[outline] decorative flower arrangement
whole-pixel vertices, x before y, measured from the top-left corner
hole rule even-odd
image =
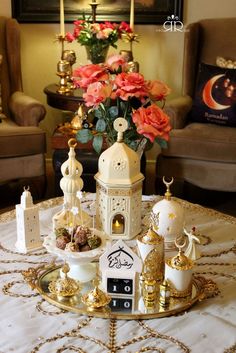
[[[74,21],[74,29],[73,33],[68,32],[65,37],[68,42],[73,42],[75,39],[79,43],[87,48],[90,58],[93,63],[98,63],[104,61],[105,56],[107,52],[103,50],[107,51],[110,45],[115,48],[117,48],[116,42],[124,35],[132,33],[132,29],[130,27],[126,22],[122,22],[119,24],[109,22],[99,23],[92,23],[84,19]]]
[[[93,147],[99,154],[102,148],[104,135],[108,144],[113,144],[117,138],[117,134],[113,127],[114,120],[118,117],[122,117],[126,119],[129,127],[124,134],[124,142],[137,151],[146,144],[146,148],[150,148],[155,141],[163,147],[166,147],[171,128],[168,117],[163,110],[166,96],[170,93],[169,87],[163,82],[156,80],[145,80],[143,74],[132,72],[127,72],[128,64],[121,55],[113,55],[103,64],[90,64],[81,66],[74,71],[73,76],[74,82],[76,86],[85,90],[83,96],[86,106],[90,108],[89,113],[93,112],[94,120],[94,129],[88,129],[84,128],[78,131],[76,137],[79,142],[86,143],[93,139]],[[161,103],[161,108],[157,103]]]

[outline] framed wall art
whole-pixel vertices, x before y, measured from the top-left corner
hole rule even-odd
[[[59,22],[59,8],[60,0],[12,0],[12,17],[16,18],[21,23],[42,23]],[[182,20],[183,8],[183,0],[135,0],[135,24],[162,24],[166,21],[168,16],[174,15],[175,17],[178,16],[179,20]],[[130,0],[98,0],[99,4],[97,8],[96,22],[104,21],[119,22],[124,21],[129,22],[130,10]],[[69,23],[83,16],[84,13],[87,17],[91,15],[91,8],[89,0],[64,0],[65,14],[65,21]]]

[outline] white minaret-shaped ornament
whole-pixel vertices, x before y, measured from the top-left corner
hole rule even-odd
[[[38,249],[42,248],[42,242],[40,238],[39,215],[39,211],[38,206],[33,204],[32,197],[29,188],[24,188],[24,191],[21,196],[21,203],[16,205],[16,211],[17,233],[17,241],[15,245],[18,251],[25,253]]]
[[[114,122],[114,127],[117,132],[117,141],[111,147],[107,149],[100,155],[98,165],[98,172],[95,176],[96,182],[96,227],[103,230],[106,234],[110,235],[113,239],[121,239],[126,240],[134,238],[141,230],[142,183],[144,177],[140,170],[140,159],[139,155],[123,142],[123,133],[128,127],[127,121],[123,118],[117,118]]]
[[[63,209],[53,216],[53,230],[62,227],[67,228],[71,228],[78,225],[90,226],[92,221],[89,215],[81,209],[81,205],[80,198],[76,195],[82,190],[83,186],[83,181],[81,177],[82,172],[83,168],[81,164],[76,158],[75,148],[77,144],[76,140],[72,138],[68,141],[68,145],[70,149],[68,155],[68,159],[63,163],[61,167],[61,171],[63,176],[60,182],[60,186],[63,192],[64,196],[64,202]],[[74,210],[78,210],[75,214]]]

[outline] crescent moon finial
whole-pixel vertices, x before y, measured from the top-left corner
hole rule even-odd
[[[163,182],[166,186],[167,189],[165,194],[165,198],[168,200],[170,200],[172,195],[170,191],[170,187],[173,183],[174,179],[173,176],[169,182],[165,179],[165,176],[163,176]]]
[[[25,185],[23,189],[25,190],[23,191],[29,191],[30,189],[29,184],[27,187]]]
[[[75,138],[71,138],[70,140],[69,138],[68,145],[70,148],[75,148],[77,144],[77,142]]]
[[[185,246],[186,244],[186,238],[181,244],[178,240],[177,238],[175,241],[176,248],[177,247],[180,253]]]

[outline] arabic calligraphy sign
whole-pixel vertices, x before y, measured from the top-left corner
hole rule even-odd
[[[109,293],[117,294],[118,295],[122,294],[129,295],[134,295],[135,291],[135,287],[137,283],[137,273],[140,273],[142,269],[142,262],[140,258],[126,245],[124,241],[118,240],[113,246],[106,250],[100,258],[99,263],[100,271],[102,275],[102,283],[105,290]]]

